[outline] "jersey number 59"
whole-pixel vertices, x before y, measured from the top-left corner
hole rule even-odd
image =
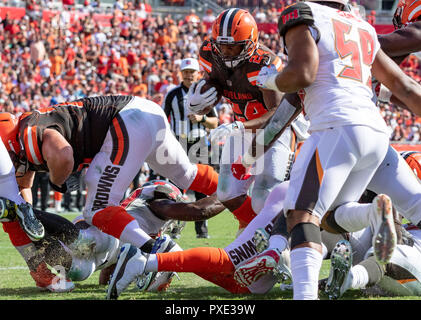
[[[345,40],[345,36],[350,34],[353,25],[332,19],[335,37],[335,47],[340,59],[344,59],[351,55],[351,65],[345,66],[337,77],[341,77],[356,80],[361,82],[363,81],[362,70],[362,63],[368,66],[372,64],[374,45],[374,41],[369,32],[366,30],[358,28],[358,41],[350,40]],[[360,47],[357,45],[359,41]],[[361,47],[361,53],[359,52]]]

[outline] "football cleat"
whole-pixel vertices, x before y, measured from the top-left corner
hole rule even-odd
[[[111,274],[110,282],[107,289],[107,294],[106,299],[117,299],[122,292],[140,275],[142,275],[146,265],[147,260],[140,249],[132,245],[127,243],[122,246],[117,262],[116,266],[112,275]]]
[[[35,280],[36,286],[42,290],[47,290],[56,293],[71,292],[75,287],[73,282],[67,279],[58,276],[53,274],[47,266],[45,262],[43,262],[37,267],[36,271],[31,271],[30,273],[31,277]]]
[[[44,227],[42,224],[36,217],[34,213],[31,205],[27,203],[22,203],[24,204],[16,205],[16,214],[18,218],[20,225],[25,232],[32,241],[38,241],[45,237],[45,232]]]
[[[166,283],[165,278],[160,275],[164,272],[149,272],[143,274],[139,276],[136,282],[137,288],[141,291],[152,291],[151,287],[156,288]],[[156,240],[150,254],[162,253],[167,252],[174,251],[178,251],[182,249],[173,241],[169,235],[165,234],[156,239]],[[167,279],[169,281],[168,286],[172,279],[173,275]],[[156,279],[159,275],[160,280]]]
[[[292,279],[291,273],[288,267],[285,263],[284,258],[281,253],[278,249],[269,249],[257,256],[249,262],[237,268],[234,274],[234,278],[240,285],[244,286],[248,286],[255,282],[262,276],[270,272],[277,274],[277,277],[284,273],[288,274]],[[287,277],[285,274],[285,278]]]
[[[260,253],[267,249],[269,245],[269,240],[270,236],[268,232],[263,228],[257,228],[253,237],[253,241],[255,246],[258,253]]]
[[[372,243],[374,250],[374,254],[378,262],[384,264],[388,263],[391,258],[397,243],[397,235],[394,222],[392,201],[387,195],[381,194],[375,197],[373,201],[373,209],[370,216],[370,223],[373,233]]]
[[[342,296],[345,291],[349,289],[351,285],[352,279],[350,275],[350,270],[352,266],[352,250],[351,246],[349,242],[345,240],[340,240],[336,245],[332,252],[331,257],[331,266],[329,276],[325,285],[324,286],[324,290],[330,300],[337,299]]]
[[[16,218],[16,204],[12,201],[8,199],[1,197],[0,198],[0,222],[7,222],[14,221]]]

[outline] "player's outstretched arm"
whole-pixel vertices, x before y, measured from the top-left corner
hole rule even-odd
[[[402,29],[398,29],[391,33],[382,35],[378,35],[378,39],[380,43],[382,50],[398,64],[406,58],[408,54],[416,52],[421,51],[421,21],[418,21],[409,25]]]
[[[208,219],[213,217],[225,210],[225,206],[217,200],[216,194],[197,201],[189,203],[177,202],[177,203],[173,201],[164,199],[156,200],[150,203],[150,208],[160,219],[167,220],[171,220],[171,219],[183,221],[199,221]]]
[[[407,106],[410,111],[417,115],[421,115],[421,87],[418,83],[403,72],[397,64],[393,63],[389,57],[380,49],[376,56],[372,66],[372,73],[375,78],[389,89],[396,98],[400,100],[403,104]]]

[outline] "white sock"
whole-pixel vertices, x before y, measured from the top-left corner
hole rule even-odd
[[[361,230],[369,226],[369,218],[371,210],[372,204],[362,204],[355,202],[350,202],[338,207],[335,211],[335,220],[338,225],[344,229],[349,232],[353,232]]]
[[[316,249],[305,247],[303,248],[293,249],[290,254],[291,264],[291,269],[293,281],[293,300],[314,300],[318,299],[318,284],[319,274],[323,259],[321,254]]]
[[[287,240],[284,236],[280,235],[272,235],[269,240],[269,244],[268,249],[274,249],[276,248],[282,252],[284,250],[285,250],[288,244],[288,242]]]
[[[324,260],[327,256],[329,252],[325,244],[323,242],[322,245],[322,257]]]
[[[352,278],[351,288],[356,289],[363,289],[367,285],[369,280],[369,276],[367,271],[366,268],[360,265],[357,265],[352,267],[350,271]]]
[[[32,243],[30,243],[25,245],[19,246],[15,246],[16,250],[18,251],[25,261],[26,262],[28,262],[35,254],[37,250],[34,244]]]
[[[122,232],[120,236],[120,240],[124,243],[130,243],[135,246],[139,248],[141,248],[147,241],[151,239],[151,238],[146,232],[141,229],[137,221],[133,220],[129,223],[128,223]]]
[[[155,254],[150,254],[148,258],[147,262],[145,266],[145,272],[158,272],[158,262],[157,255]]]

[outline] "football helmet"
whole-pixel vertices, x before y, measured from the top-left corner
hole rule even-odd
[[[214,22],[212,28],[211,43],[213,48],[212,52],[216,53],[217,57],[219,57],[228,68],[233,68],[237,66],[242,62],[250,58],[258,46],[258,30],[256,22],[252,15],[248,11],[237,8],[233,8],[222,11]],[[221,45],[241,45],[243,50],[237,55],[233,56],[224,54]]]
[[[394,14],[393,20],[393,24],[396,30],[407,24],[416,21],[421,15],[421,0],[414,0],[416,1],[408,0],[400,0]]]
[[[404,151],[406,152],[401,152],[401,156],[403,157],[419,180],[421,181],[421,152],[415,151]]]
[[[163,180],[152,180],[147,182],[142,185],[142,195],[146,196],[151,195],[153,200],[160,199],[169,199],[174,201],[179,202],[183,201],[183,196],[179,188],[178,188],[173,184],[167,181]]]
[[[2,112],[0,115],[0,133],[2,140],[8,151],[12,151],[17,154],[18,154],[21,149],[18,140],[18,132],[19,122],[18,118],[14,115],[10,113],[6,112]]]
[[[0,114],[0,132],[1,138],[8,152],[17,174],[17,176],[21,176],[25,174],[29,168],[29,163],[26,158],[25,153],[19,142],[19,119],[14,115],[5,111]]]

